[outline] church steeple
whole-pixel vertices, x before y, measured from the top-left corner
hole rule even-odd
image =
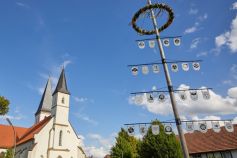
[[[50,115],[51,114],[52,100],[51,83],[50,78],[49,78],[45,87],[40,103],[37,110],[35,114],[36,123],[42,120],[46,117]]]
[[[60,78],[59,79],[55,90],[53,94],[53,95],[58,92],[64,93],[65,94],[69,94],[70,96],[70,93],[67,88],[66,78],[65,75],[64,69],[63,67],[61,74],[60,73]]]

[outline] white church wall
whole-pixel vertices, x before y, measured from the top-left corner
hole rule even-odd
[[[0,153],[5,152],[8,150],[6,149],[0,148]]]

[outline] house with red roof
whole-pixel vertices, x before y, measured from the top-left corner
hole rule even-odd
[[[38,108],[35,114],[35,124],[28,128],[13,126],[16,133],[16,138],[14,138],[14,133],[12,127],[7,125],[0,125],[0,153],[6,151],[6,149],[13,148],[16,146],[15,151],[15,158],[86,158],[85,154],[80,145],[79,139],[68,119],[70,106],[70,92],[68,91],[64,69],[62,69],[55,91],[51,94],[51,84],[50,79],[48,80]]]

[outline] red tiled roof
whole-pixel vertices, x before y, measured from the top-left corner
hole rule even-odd
[[[49,122],[52,117],[50,116],[48,117],[47,117],[43,120],[36,124],[35,124],[27,130],[24,134],[24,136],[23,134],[17,142],[17,145],[24,143],[34,138],[34,134],[36,134]]]
[[[208,130],[207,133],[202,133],[198,131],[196,131],[193,133],[186,133],[185,136],[186,141],[188,148],[190,154],[199,153],[203,153],[215,151],[220,151],[237,149],[237,125],[234,125],[234,132],[227,132],[225,128],[226,127],[221,127],[221,131],[218,133],[215,132],[211,129]]]
[[[12,127],[13,126],[5,125],[0,125],[0,148],[2,148],[6,149],[11,148],[14,144],[14,133]],[[14,126],[16,132],[16,136],[18,140],[28,129],[29,128],[19,127]]]

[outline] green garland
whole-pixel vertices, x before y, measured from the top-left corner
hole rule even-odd
[[[162,9],[168,12],[169,17],[168,18],[167,22],[157,30],[160,32],[164,30],[173,22],[174,16],[173,10],[167,5],[162,3],[163,4],[155,4],[146,6],[142,8],[137,12],[135,14],[133,18],[132,19],[132,27],[140,34],[147,35],[151,35],[156,33],[156,31],[154,30],[146,30],[141,28],[136,25],[136,22],[140,15],[147,11],[148,10],[157,8]]]

